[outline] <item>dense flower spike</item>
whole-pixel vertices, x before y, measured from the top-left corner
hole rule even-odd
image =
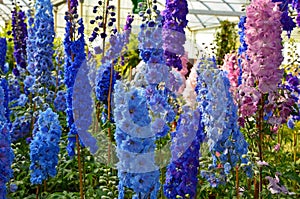
[[[207,179],[213,187],[218,186],[219,183],[223,183],[226,181],[226,177],[235,166],[239,163],[247,164],[249,159],[241,157],[247,154],[248,150],[248,145],[244,138],[243,134],[241,133],[237,124],[238,117],[237,116],[237,108],[229,91],[230,85],[227,74],[217,68],[214,60],[202,58],[197,69],[198,77],[198,83],[196,89],[197,95],[197,100],[199,103],[201,112],[203,113],[203,121],[207,135],[209,147],[213,161],[211,165],[209,165],[209,170],[201,172],[203,177]],[[247,176],[251,176],[251,171],[250,167],[245,167]]]
[[[68,134],[68,144],[67,149],[69,156],[74,156],[75,152],[76,138],[77,130],[76,126],[74,122],[74,117],[72,100],[73,94],[73,89],[75,82],[76,77],[79,70],[82,64],[84,63],[86,54],[85,53],[84,27],[82,18],[76,21],[77,14],[68,13],[65,17],[66,23],[64,45],[65,51],[66,57],[65,55],[64,78],[64,82],[67,88],[66,95],[66,108],[67,124],[70,130]],[[75,6],[77,2],[73,2]]]
[[[183,45],[184,45],[186,40],[184,28],[186,27],[188,22],[186,18],[188,11],[188,4],[186,0],[167,0],[166,3],[165,9],[162,14],[164,18],[163,27],[163,35],[164,45],[163,43],[164,55],[166,60],[166,64],[171,67],[177,68],[178,70],[182,70],[182,64],[180,58],[180,56],[184,55],[184,49]]]
[[[35,128],[33,134],[33,139],[30,144],[30,158],[31,162],[30,166],[31,174],[30,172],[31,177],[30,180],[32,184],[42,184],[42,182],[50,177],[54,177],[57,174],[56,167],[58,163],[59,143],[62,131],[62,128],[58,119],[58,115],[53,112],[51,108],[49,108],[45,111],[40,113],[38,120],[35,124]]]
[[[118,169],[118,175],[120,180],[119,185],[119,199],[124,199],[124,187],[132,188],[135,193],[134,198],[149,198],[153,199],[157,198],[157,193],[160,187],[159,178],[160,174],[159,170],[155,164],[154,154],[155,146],[155,132],[152,127],[158,128],[162,131],[164,126],[164,122],[162,125],[157,125],[157,122],[152,124],[149,115],[147,107],[147,102],[145,96],[145,90],[142,88],[138,88],[129,85],[127,86],[120,80],[118,80],[115,85],[114,102],[116,106],[114,110],[114,114],[116,118],[116,129],[115,138],[117,145],[117,154],[119,161],[117,165]]]
[[[4,106],[5,95],[4,91],[0,85],[0,198],[5,199],[6,197],[6,183],[9,181],[13,174],[11,167],[14,157],[13,151],[11,147],[11,143],[9,130],[9,126],[5,115],[7,107]]]
[[[35,13],[34,18],[30,18],[28,21],[28,29],[27,52],[27,62],[28,64],[27,69],[30,73],[30,74],[35,76],[35,81],[40,84],[49,86],[52,85],[52,81],[51,72],[54,69],[52,60],[53,52],[53,43],[55,34],[54,29],[53,8],[52,4],[50,0],[37,0],[35,3]]]
[[[27,57],[26,54],[26,50],[27,30],[27,26],[25,22],[26,17],[25,12],[19,9],[20,8],[15,8],[12,12],[12,31],[14,39],[14,57],[16,61],[17,66],[17,70],[21,73],[24,73],[27,64],[26,61]]]
[[[245,40],[248,46],[247,52],[246,52],[249,59],[245,60],[243,64],[243,73],[242,75],[243,83],[239,88],[240,92],[241,114],[242,117],[253,115],[257,110],[257,106],[262,94],[276,92],[278,84],[280,83],[283,74],[283,70],[278,69],[283,59],[282,53],[281,34],[281,25],[280,21],[281,13],[276,6],[276,4],[268,0],[255,0],[248,6],[246,12],[247,20],[245,24]],[[269,103],[273,103],[271,100]]]
[[[7,43],[5,38],[0,38],[0,70],[1,74],[6,74],[7,70],[5,66],[6,56],[7,47]]]
[[[238,85],[241,85],[242,83],[242,65],[243,59],[247,59],[246,51],[247,51],[248,46],[245,40],[245,25],[247,17],[245,16],[241,16],[238,25],[239,29],[238,33],[239,35],[240,45],[238,49],[238,56],[239,54],[238,60],[238,64],[240,73],[238,77]]]
[[[4,92],[4,100],[3,104],[6,110],[5,115],[8,123],[10,123],[10,115],[11,111],[9,109],[9,88],[7,80],[4,78],[0,78],[0,88],[1,86]]]
[[[180,196],[183,198],[187,197],[192,199],[196,197],[196,192],[198,179],[197,177],[199,165],[200,145],[203,141],[205,137],[203,125],[201,121],[201,113],[198,109],[192,110],[188,107],[183,107],[184,113],[181,114],[177,124],[176,131],[171,134],[172,138],[171,155],[172,155],[169,166],[167,166],[166,181],[164,185],[164,192],[166,197],[171,199],[176,198]]]
[[[242,16],[241,15],[240,20],[238,24],[239,30],[238,34],[239,32],[240,39],[239,37],[240,41],[240,46],[238,50],[238,54],[240,55],[244,55],[242,54],[246,53],[248,46],[246,42],[245,41],[245,25],[247,17],[246,16]]]

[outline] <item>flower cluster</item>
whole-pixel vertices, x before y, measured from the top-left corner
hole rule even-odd
[[[30,130],[31,118],[31,116],[27,115],[22,115],[24,116],[17,117],[12,123],[11,132],[10,130],[11,138],[12,142],[14,142],[21,138],[22,138],[29,134]]]
[[[157,193],[160,187],[159,179],[160,173],[158,168],[155,164],[155,158],[154,154],[155,148],[155,140],[156,140],[154,132],[158,132],[151,127],[159,128],[161,132],[164,126],[164,122],[159,126],[157,121],[156,125],[151,124],[151,119],[148,112],[147,105],[147,101],[145,97],[145,90],[142,88],[137,88],[133,86],[126,86],[124,82],[118,80],[115,85],[114,102],[116,106],[114,110],[114,114],[116,119],[116,127],[115,138],[117,145],[117,154],[119,161],[117,165],[118,169],[118,176],[120,180],[119,185],[119,199],[124,199],[124,187],[132,188],[135,193],[134,198],[149,198],[153,199],[157,198]]]
[[[101,63],[102,61],[102,66],[98,69],[97,73],[96,82],[96,96],[99,101],[105,104],[107,104],[107,102],[110,86],[112,90],[113,90],[116,79],[116,74],[113,68],[113,66],[118,58],[119,56],[120,58],[123,48],[129,43],[129,39],[131,32],[131,23],[133,22],[133,18],[130,14],[127,18],[127,19],[123,33],[116,33],[111,35],[109,39],[110,44],[110,48],[107,50],[105,56],[102,58]]]
[[[58,91],[56,95],[56,97],[54,101],[54,106],[56,111],[65,111],[66,109],[66,92],[64,91]]]
[[[203,141],[205,136],[203,129],[203,125],[201,121],[201,113],[199,109],[193,110],[186,106],[187,107],[183,107],[184,113],[181,114],[177,124],[176,131],[171,134],[172,139],[171,154],[171,160],[169,165],[167,166],[166,181],[164,185],[164,193],[167,198],[178,198],[178,196],[191,198],[195,198],[198,179],[197,177],[199,165],[200,145]]]
[[[7,49],[7,43],[5,38],[0,38],[0,69],[2,74],[4,74],[8,71],[5,68],[6,53]]]
[[[53,49],[53,43],[55,34],[54,29],[53,8],[52,4],[50,0],[37,0],[35,3],[35,13],[34,18],[30,18],[28,21],[28,27],[27,54],[27,62],[28,64],[27,69],[31,75],[35,76],[35,81],[40,84],[49,86],[53,83],[51,73],[54,67],[53,66],[52,57],[54,52]]]
[[[241,69],[238,64],[238,57],[236,53],[232,53],[230,54],[226,54],[222,68],[225,72],[226,70],[228,74],[228,78],[230,82],[230,90],[234,97],[236,95],[237,89],[239,85],[239,80],[241,72]]]
[[[175,113],[172,106],[169,103],[168,99],[172,94],[171,92],[179,89],[181,85],[180,86],[180,81],[177,82],[174,74],[170,72],[170,68],[165,64],[163,56],[162,41],[161,35],[163,30],[160,28],[161,22],[158,17],[157,21],[149,21],[147,25],[143,24],[141,27],[141,30],[138,37],[139,41],[140,56],[145,64],[143,70],[138,71],[144,75],[136,74],[136,75],[144,78],[146,90],[145,94],[147,98],[147,102],[151,111],[152,119],[157,118],[163,119],[166,124],[173,121],[175,117]],[[161,137],[166,136],[167,130],[157,134]]]
[[[66,57],[65,55],[64,78],[64,82],[67,88],[66,95],[66,108],[65,110],[67,118],[67,124],[70,129],[68,136],[68,144],[67,149],[69,156],[74,156],[75,152],[74,147],[75,149],[76,141],[77,129],[75,124],[74,124],[73,103],[72,104],[74,86],[78,71],[85,60],[85,55],[86,57],[84,46],[85,46],[84,33],[84,27],[82,19],[76,20],[77,14],[68,13],[65,17],[66,23],[64,45],[65,51]]]
[[[25,12],[16,8],[12,11],[12,31],[14,39],[14,57],[16,61],[17,66],[18,67],[13,70],[17,70],[19,71],[14,73],[16,74],[24,72],[27,64],[26,61],[27,57],[26,56],[26,50],[27,30],[27,26],[25,22],[26,17]]]
[[[58,115],[53,112],[51,108],[49,108],[45,111],[40,113],[37,121],[35,124],[35,128],[33,134],[33,138],[30,144],[30,155],[31,165],[30,163],[31,176],[30,180],[32,184],[40,184],[49,177],[53,177],[57,174],[56,167],[58,163],[59,143],[62,131],[62,128],[58,119]]]
[[[197,100],[199,103],[200,109],[203,114],[203,121],[207,135],[209,147],[213,160],[211,165],[209,165],[208,171],[201,171],[202,176],[208,180],[213,187],[218,186],[219,183],[223,183],[226,181],[226,177],[235,166],[240,162],[245,165],[246,175],[251,176],[251,168],[246,166],[248,159],[241,156],[248,154],[248,145],[239,129],[237,122],[237,108],[229,91],[230,83],[227,77],[227,74],[217,69],[215,60],[207,59],[203,58],[197,69],[198,76],[196,89],[197,95]]]
[[[238,77],[238,85],[242,84],[242,65],[243,59],[247,59],[247,57],[246,52],[248,48],[248,46],[245,40],[245,25],[247,17],[245,16],[241,16],[238,25],[239,29],[238,33],[239,35],[240,45],[238,49],[238,56],[239,54],[238,60],[238,64],[240,73]]]
[[[8,78],[9,79],[8,82],[8,96],[10,104],[10,107],[13,107],[17,105],[17,103],[16,103],[21,93],[21,90],[20,85],[18,80],[15,76],[11,75],[9,75]]]
[[[93,18],[90,22],[91,24],[95,24],[96,22],[97,26],[95,27],[94,28],[91,36],[89,39],[90,42],[92,42],[100,35],[101,38],[103,39],[107,37],[107,28],[110,27],[112,32],[116,33],[116,28],[113,28],[115,21],[116,23],[116,19],[115,6],[113,5],[109,5],[110,1],[108,0],[99,0],[98,3],[98,5],[93,7],[93,13],[95,13],[100,12],[101,14],[96,16],[94,20]],[[105,11],[105,12],[103,16],[101,15],[103,12],[104,9]]]
[[[253,115],[256,112],[258,104],[262,94],[271,93],[276,92],[278,84],[281,80],[283,72],[279,67],[283,59],[282,53],[281,34],[281,25],[280,21],[281,13],[276,6],[276,4],[268,0],[254,0],[247,8],[246,14],[247,16],[247,20],[245,24],[245,40],[248,46],[247,53],[248,59],[244,61],[242,78],[244,83],[239,87],[240,93],[239,92],[241,106],[240,111],[242,117]],[[271,105],[274,102],[270,101]]]
[[[272,2],[279,2],[280,11],[282,12],[280,21],[282,25],[283,30],[285,30],[286,31],[289,38],[290,38],[292,30],[296,27],[296,24],[291,16],[289,16],[289,4],[295,5],[293,3],[293,1],[287,0],[272,0]],[[292,7],[295,9],[296,9],[293,5]]]
[[[4,103],[5,95],[4,91],[0,85],[0,198],[6,198],[6,184],[10,179],[13,175],[13,172],[11,168],[11,165],[13,161],[14,157],[13,151],[11,147],[11,143],[9,130],[9,126],[7,122],[8,122],[5,115],[7,107],[5,107]]]
[[[165,59],[168,66],[177,68],[178,70],[182,70],[182,64],[180,58],[180,56],[184,55],[184,49],[183,45],[184,45],[186,40],[184,28],[186,27],[188,22],[186,18],[188,11],[188,4],[186,0],[167,0],[166,3],[165,9],[162,14],[164,18],[163,27],[163,34],[162,34],[164,42],[163,46]]]
[[[238,50],[238,54],[240,55],[244,55],[242,54],[246,53],[248,46],[246,42],[245,41],[245,25],[247,17],[245,16],[241,16],[240,19],[239,24],[238,22],[239,31],[238,31],[240,38],[239,37],[240,41],[240,45]]]
[[[8,81],[4,78],[0,78],[0,88],[1,86],[4,92],[4,100],[3,104],[5,108],[6,106],[6,110],[5,115],[8,123],[10,123],[10,111],[8,107],[9,107],[9,88]]]

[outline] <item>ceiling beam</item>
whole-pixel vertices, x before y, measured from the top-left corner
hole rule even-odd
[[[232,11],[228,11],[212,10],[203,10],[195,9],[191,9],[190,11],[189,9],[189,14],[203,15],[220,16],[226,16],[239,17],[245,14],[244,12]]]
[[[66,1],[64,0],[55,0],[57,1],[52,1],[53,6],[58,7],[64,4],[66,4]]]

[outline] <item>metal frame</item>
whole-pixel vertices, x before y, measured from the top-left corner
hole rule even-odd
[[[188,0],[189,8],[189,14],[195,16],[195,17],[199,23],[199,27],[196,29],[198,30],[202,28],[204,29],[208,28],[212,26],[215,27],[216,23],[210,23],[209,20],[205,20],[201,19],[201,15],[204,15],[213,17],[218,20],[219,23],[221,21],[219,17],[241,17],[239,16],[246,14],[243,12],[235,10],[233,5],[238,6],[236,5],[241,5],[245,4],[247,0],[239,0],[242,2],[230,2],[230,0]],[[0,1],[0,20],[8,21],[11,17],[11,14],[6,11],[2,6],[5,6],[10,12],[13,8],[13,4],[11,4],[17,0],[1,0]],[[67,2],[64,0],[52,0],[53,6],[55,8],[57,8],[65,4]],[[219,9],[218,8],[219,3],[220,4],[226,5],[230,11],[223,11]],[[198,8],[191,5],[196,2],[200,3],[203,6],[202,10]],[[24,5],[28,7],[30,6],[30,3],[26,3],[29,1],[23,0],[18,0],[19,1]],[[162,6],[164,6],[165,2],[165,0],[158,0],[158,3]],[[216,5],[215,9],[214,7],[210,7],[212,2],[214,4]],[[195,26],[193,27],[189,27],[189,29],[194,30]],[[81,4],[84,0],[80,0]]]

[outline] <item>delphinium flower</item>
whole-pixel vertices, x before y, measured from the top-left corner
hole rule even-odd
[[[116,32],[112,34],[111,35],[109,39],[110,47],[106,52],[104,56],[101,61],[101,66],[99,67],[95,81],[96,86],[95,89],[97,100],[108,107],[108,100],[109,90],[113,91],[115,82],[117,77],[117,75],[114,69],[113,70],[114,65],[117,61],[118,58],[121,57],[122,53],[126,46],[129,42],[129,38],[131,33],[131,25],[133,21],[133,16],[128,14],[127,19],[125,24],[123,33],[120,33]],[[103,113],[107,111],[105,107],[105,109]]]
[[[9,88],[8,81],[4,78],[0,78],[0,88],[1,86],[4,92],[4,100],[3,104],[5,108],[6,106],[6,110],[5,115],[8,123],[10,123],[10,114],[11,112],[8,107],[9,107]]]
[[[243,68],[242,65],[243,59],[247,59],[248,58],[246,54],[246,53],[248,46],[245,40],[245,25],[247,17],[245,16],[241,16],[238,25],[239,29],[238,33],[239,35],[240,45],[238,49],[238,59],[239,73],[240,71],[238,78],[238,85],[242,84],[242,72]]]
[[[90,42],[93,42],[99,35],[105,42],[105,38],[108,36],[108,29],[113,32],[115,33],[116,32],[116,28],[114,26],[116,19],[115,7],[116,6],[108,4],[111,2],[108,0],[98,0],[98,5],[93,7],[93,13],[101,13],[95,17],[95,19],[90,20],[90,24],[95,24],[97,25],[93,30],[91,37],[89,39]]]
[[[58,91],[54,100],[54,106],[56,111],[65,111],[66,109],[66,92],[64,91]]]
[[[25,12],[18,8],[16,6],[12,12],[12,32],[14,40],[14,57],[16,62],[17,68],[14,70],[18,70],[20,74],[24,74],[27,65],[26,61],[27,59],[26,54],[26,50],[27,30],[27,26],[25,22],[26,18]]]
[[[238,54],[240,55],[244,55],[242,54],[246,53],[248,46],[246,42],[245,41],[245,25],[247,17],[245,16],[241,16],[240,19],[239,24],[238,22],[239,31],[238,31],[240,38],[239,37],[240,41],[240,45],[238,50]]]
[[[188,4],[186,0],[167,0],[166,2],[165,9],[162,14],[164,18],[163,27],[163,34],[162,34],[164,42],[163,46],[165,59],[166,59],[166,64],[170,67],[174,67],[181,71],[182,65],[180,58],[180,56],[184,55],[184,48],[183,46],[186,40],[184,28],[186,27],[188,22],[186,18],[188,11]]]
[[[273,194],[279,194],[281,193],[287,195],[295,195],[295,193],[293,192],[289,192],[287,188],[283,185],[280,182],[279,176],[283,175],[282,174],[278,172],[275,173],[275,178],[274,178],[270,176],[266,176],[265,179],[267,179],[269,182],[268,187],[267,187],[269,191]]]
[[[1,74],[6,74],[7,71],[5,67],[6,57],[7,45],[6,38],[0,38],[0,66]]]
[[[14,107],[17,106],[17,99],[18,101],[20,94],[21,96],[21,88],[18,80],[15,75],[9,74],[8,77],[8,93],[9,99],[8,99],[10,103],[10,107]]]
[[[58,119],[58,115],[53,112],[51,108],[50,108],[40,113],[37,121],[34,128],[33,134],[33,138],[30,144],[30,158],[31,162],[30,167],[31,172],[30,173],[31,177],[30,180],[32,184],[42,184],[42,182],[50,177],[54,177],[57,172],[56,167],[58,163],[58,154],[60,149],[59,144],[60,139],[62,131],[62,128]]]
[[[281,25],[280,21],[281,13],[276,6],[276,4],[268,0],[255,0],[248,6],[246,12],[247,20],[245,24],[245,40],[248,46],[248,48],[246,53],[249,59],[243,61],[243,72],[242,77],[243,81],[239,88],[240,101],[241,105],[240,109],[241,117],[251,116],[256,112],[258,104],[261,98],[262,94],[271,93],[276,93],[278,85],[280,82],[284,71],[278,69],[283,59],[282,53],[281,34]],[[275,102],[269,101],[270,105]]]
[[[124,199],[124,187],[131,188],[135,193],[134,198],[149,198],[153,199],[157,198],[157,193],[160,187],[159,178],[160,174],[159,170],[155,164],[155,158],[154,154],[155,150],[155,133],[152,129],[153,126],[163,132],[164,125],[164,121],[162,125],[158,125],[157,121],[151,124],[151,118],[150,118],[147,106],[147,101],[145,97],[145,90],[140,87],[136,87],[118,79],[115,85],[114,100],[115,106],[114,113],[116,121],[116,127],[115,138],[117,146],[117,154],[119,161],[117,165],[118,169],[119,185],[118,184],[119,192],[119,199]]]
[[[54,29],[53,7],[50,0],[37,0],[35,3],[35,11],[34,18],[29,17],[28,22],[28,29],[27,52],[27,62],[28,64],[27,69],[31,75],[35,76],[36,84],[40,84],[40,86],[49,86],[53,84],[51,72],[54,69],[52,60],[53,52],[53,43],[55,34]]]
[[[292,30],[296,27],[296,24],[293,19],[289,14],[289,4],[295,5],[293,3],[293,1],[289,0],[272,0],[272,2],[279,2],[280,11],[282,12],[280,21],[282,25],[282,29],[286,31],[287,32],[287,36],[290,38]],[[291,7],[294,8],[294,6]]]
[[[167,198],[178,198],[180,195],[182,199],[183,198],[187,197],[192,199],[196,197],[196,193],[198,178],[197,178],[199,166],[200,145],[203,141],[205,136],[204,131],[203,125],[201,119],[201,113],[199,109],[193,110],[190,107],[186,106],[182,108],[185,111],[181,114],[177,124],[176,131],[171,133],[172,140],[171,151],[171,158],[170,163],[167,167],[166,177],[166,181],[164,185],[164,193]]]
[[[0,181],[0,198],[6,199],[6,183],[9,182],[10,178],[12,178],[13,174],[11,167],[14,157],[13,151],[11,147],[11,142],[9,130],[9,126],[7,122],[8,122],[5,115],[7,107],[4,106],[5,93],[1,85],[0,88],[0,150]]]
[[[12,142],[14,142],[21,138],[25,138],[24,137],[29,134],[30,130],[31,118],[33,118],[29,115],[28,114],[24,115],[17,117],[16,118],[12,123],[10,134],[11,134],[11,138]]]
[[[64,81],[67,88],[66,95],[66,101],[67,109],[66,107],[67,124],[70,129],[68,136],[68,144],[67,149],[69,156],[75,156],[75,151],[76,139],[77,131],[76,126],[74,122],[74,117],[72,100],[73,98],[73,89],[78,71],[85,60],[85,50],[84,45],[85,47],[84,32],[84,27],[82,18],[77,20],[78,16],[76,12],[73,12],[75,8],[71,8],[72,13],[68,13],[65,17],[66,23],[64,45],[65,51],[66,57],[65,55],[64,77]]]
[[[251,176],[251,167],[247,166],[248,162],[246,155],[248,151],[248,145],[239,129],[237,122],[238,118],[237,113],[237,108],[229,91],[230,87],[230,83],[225,72],[218,70],[214,59],[202,58],[197,69],[198,77],[198,83],[196,87],[197,97],[201,112],[204,113],[202,119],[204,124],[210,152],[212,157],[212,164],[210,164],[207,171],[203,170],[201,173],[203,177],[207,179],[213,187],[218,186],[219,183],[226,183],[226,177],[235,166],[240,163],[245,165],[244,168],[248,176]]]
[[[229,82],[230,80],[230,90],[234,97],[235,96],[236,96],[237,89],[239,85],[239,78],[241,73],[240,68],[238,65],[238,57],[236,53],[225,54],[224,62],[222,68],[223,70],[227,71]]]

